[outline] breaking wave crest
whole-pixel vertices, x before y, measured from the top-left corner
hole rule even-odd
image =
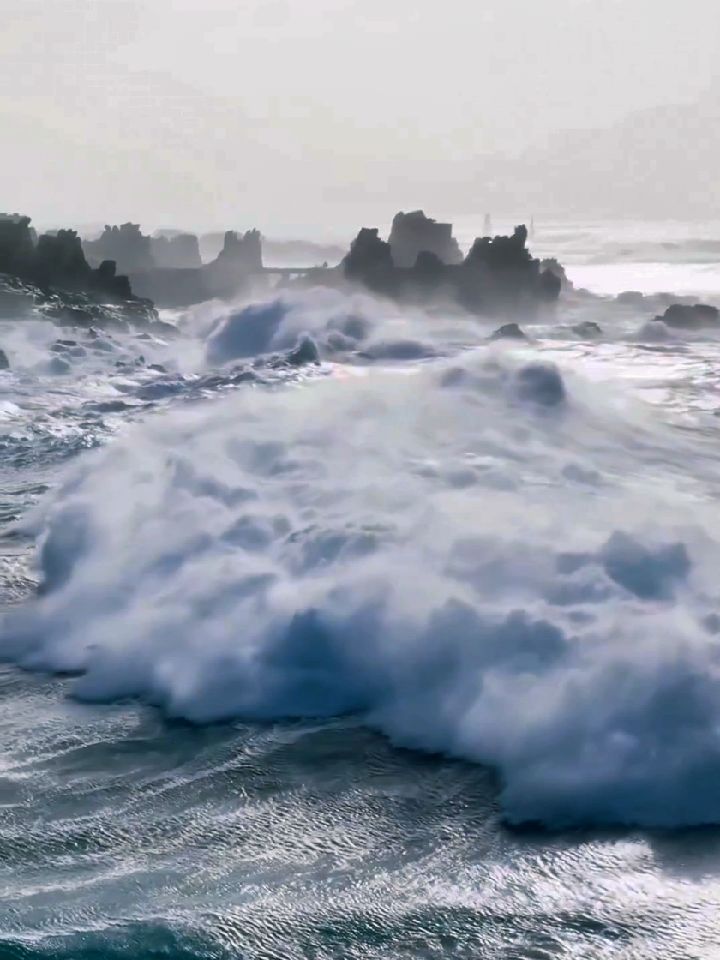
[[[33,603],[6,616],[0,640],[4,656],[28,668],[75,672],[75,695],[96,701],[138,696],[174,715],[202,723],[236,716],[263,719],[358,712],[399,744],[458,756],[497,767],[507,819],[559,825],[597,821],[668,825],[720,822],[720,592],[717,586],[720,528],[714,497],[720,476],[709,440],[665,425],[644,405],[567,375],[553,365],[526,362],[490,348],[457,362],[443,359],[404,369],[349,368],[277,391],[250,388],[189,410],[164,412],[75,464],[65,483],[35,518],[42,589]],[[216,360],[248,350],[228,333],[209,347]]]

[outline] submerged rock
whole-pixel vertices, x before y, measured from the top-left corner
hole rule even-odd
[[[300,366],[312,364],[316,365],[320,364],[320,357],[318,348],[314,340],[308,335],[304,335],[300,339],[297,345],[286,355],[286,362],[292,366]]]
[[[675,303],[668,307],[663,315],[655,317],[655,321],[661,321],[670,327],[689,329],[701,329],[711,327],[716,327],[720,330],[720,311],[714,306],[703,304],[681,304]]]
[[[520,368],[515,375],[515,390],[520,399],[542,407],[555,407],[563,403],[566,398],[565,386],[560,373],[553,364],[545,363],[534,363]]]
[[[621,305],[630,306],[641,306],[644,304],[645,298],[641,292],[637,291],[624,291],[616,296],[616,302]]]
[[[58,356],[54,356],[50,361],[48,365],[48,373],[55,375],[64,375],[69,373],[71,369],[71,364],[66,360]]]
[[[493,332],[490,337],[491,340],[511,339],[516,340],[527,341],[528,337],[517,323],[510,323],[502,326]]]
[[[603,332],[601,327],[594,321],[582,321],[572,327],[572,331],[577,335],[586,339],[595,339],[603,334]]]

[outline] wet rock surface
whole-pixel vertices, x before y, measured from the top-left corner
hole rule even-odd
[[[151,302],[134,295],[127,276],[118,275],[114,261],[104,259],[96,269],[87,262],[80,238],[74,230],[61,230],[36,237],[29,217],[17,215],[0,215],[0,314],[15,318],[36,313],[60,325],[72,326],[146,324],[157,321],[157,314]]]

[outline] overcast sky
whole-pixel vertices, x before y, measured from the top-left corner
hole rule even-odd
[[[520,150],[559,129],[610,125],[637,108],[700,98],[720,73],[720,0],[317,0],[0,0],[0,208],[27,211],[41,224],[141,221],[149,227],[177,225],[195,228],[256,225],[272,235],[344,236],[358,222],[382,221],[396,208],[422,205],[437,216],[458,214],[458,191],[446,188],[468,174],[480,154]],[[467,196],[466,212],[485,209],[486,197]]]

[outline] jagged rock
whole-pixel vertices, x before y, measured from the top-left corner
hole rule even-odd
[[[378,229],[362,228],[351,245],[350,250],[342,262],[342,270],[348,280],[361,283],[376,292],[390,294],[395,287],[395,269],[390,244],[380,239]]]
[[[527,341],[527,336],[517,323],[510,323],[502,326],[493,332],[489,339],[494,340],[508,339]]]
[[[559,275],[551,270],[541,270],[539,278],[539,295],[541,299],[547,302],[553,302],[557,300],[563,289],[563,282]]]
[[[258,270],[262,268],[262,246],[261,235],[258,230],[248,230],[241,236],[235,231],[226,231],[223,248],[215,261],[217,265],[228,263],[235,267],[252,270]]]
[[[320,357],[317,345],[313,339],[308,335],[304,335],[300,339],[297,345],[286,356],[286,361],[290,366],[317,365],[320,363]]]
[[[720,312],[716,307],[704,304],[680,304],[676,303],[668,307],[663,315],[655,317],[655,321],[661,321],[670,327],[689,329],[700,329],[719,326]]]
[[[0,348],[0,371],[5,370],[10,370],[10,365],[9,360],[5,351]]]
[[[233,297],[242,289],[244,281],[252,274],[263,270],[261,234],[256,230],[251,230],[240,236],[236,231],[227,231],[225,235],[224,246],[217,258],[206,266],[203,271],[207,288],[211,297]]]
[[[103,261],[97,269],[90,266],[85,257],[79,236],[72,230],[59,230],[54,233],[41,235],[36,241],[28,217],[0,217],[0,293],[12,295],[15,311],[24,300],[26,311],[39,310],[41,314],[59,324],[86,326],[91,322],[106,324],[149,323],[158,318],[152,303],[133,296],[127,277],[117,275],[114,261]]]
[[[602,335],[602,329],[595,321],[582,321],[572,327],[572,331],[579,336],[586,339],[593,339]]]
[[[31,261],[34,255],[35,247],[35,239],[30,225],[31,221],[30,217],[13,214],[0,214],[0,271],[11,275],[22,276],[21,271],[25,264]]]
[[[157,268],[132,274],[131,280],[134,289],[163,307],[181,307],[213,298],[232,299],[247,289],[251,280],[257,281],[263,267],[261,234],[256,230],[250,230],[241,236],[234,231],[225,232],[223,248],[216,259],[205,265],[194,268]]]
[[[440,223],[426,216],[421,209],[408,213],[400,212],[394,217],[389,240],[394,264],[398,267],[414,267],[421,253],[432,253],[442,263],[447,265],[460,263],[462,259],[462,252],[452,233],[452,225],[448,223]]]
[[[565,269],[559,261],[555,258],[545,258],[540,261],[540,268],[542,273],[549,273],[556,277],[560,282],[560,286],[561,290],[573,289],[573,285],[568,278]]]
[[[468,254],[461,263],[445,264],[434,251],[420,251],[412,267],[395,266],[391,245],[380,238],[377,229],[362,228],[341,265],[341,273],[349,280],[361,283],[375,292],[398,299],[420,302],[453,302],[475,314],[520,313],[527,315],[547,304],[555,302],[560,295],[562,280],[550,269],[541,270],[540,261],[532,257],[527,248],[527,228],[519,225],[511,236],[477,238]],[[324,282],[324,278],[316,272],[311,279],[316,283]],[[332,282],[334,275],[326,279]]]
[[[152,269],[155,265],[152,247],[152,240],[149,236],[143,235],[139,225],[128,222],[121,225],[106,225],[100,237],[93,241],[86,240],[84,244],[85,252],[89,258],[97,263],[107,260],[115,261],[122,272],[128,274]]]

